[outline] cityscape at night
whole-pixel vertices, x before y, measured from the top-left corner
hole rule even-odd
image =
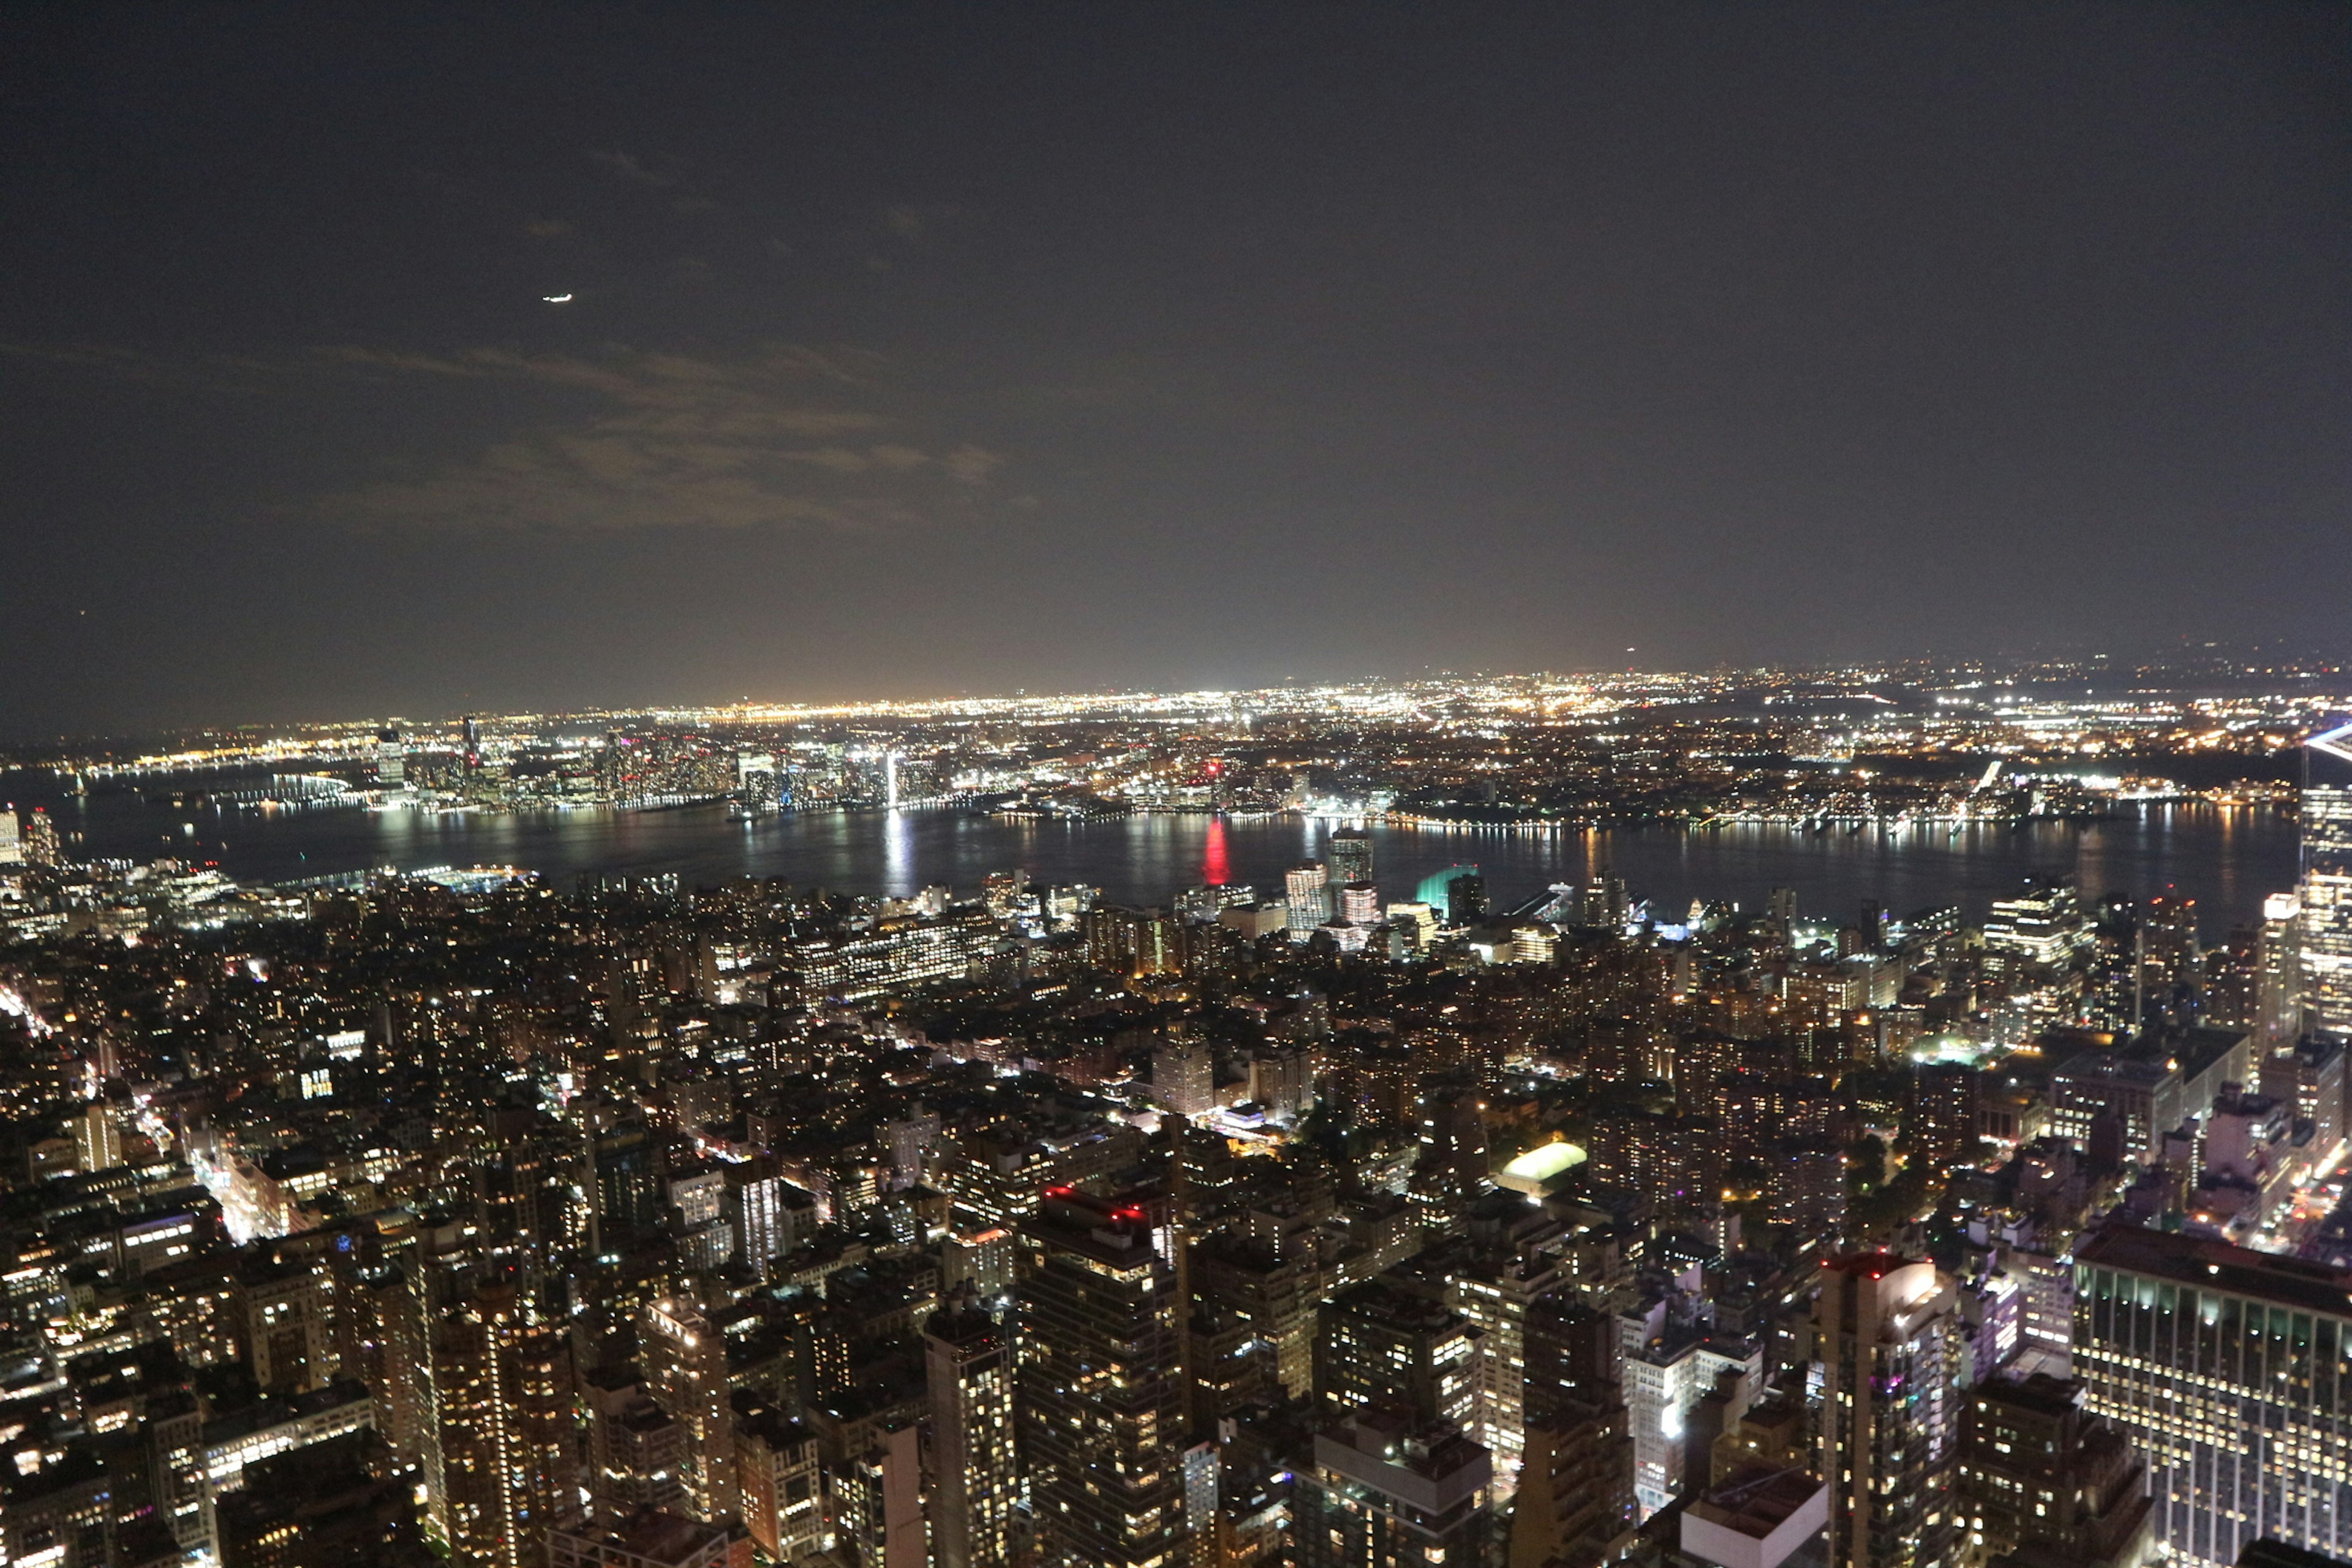
[[[17,7],[0,24],[0,1568],[2327,1568],[2352,1553],[2352,11],[2332,5],[1239,7]]]

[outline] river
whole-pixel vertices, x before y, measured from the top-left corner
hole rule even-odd
[[[1080,824],[1006,822],[945,810],[793,814],[750,823],[729,820],[723,808],[445,815],[319,807],[274,811],[172,805],[169,782],[103,783],[88,798],[64,797],[48,773],[0,773],[0,798],[48,809],[62,829],[81,835],[75,855],[146,859],[166,855],[217,863],[241,881],[278,882],[378,867],[512,865],[538,871],[566,889],[583,874],[675,874],[688,887],[749,875],[856,892],[908,893],[932,882],[971,892],[988,871],[1021,868],[1041,881],[1092,883],[1114,901],[1150,905],[1209,879],[1279,890],[1284,868],[1316,856],[1336,824],[1286,817],[1223,821],[1201,815],[1145,815]],[[1951,902],[1976,915],[2030,876],[2071,876],[2085,895],[2173,893],[2196,899],[2208,942],[2256,915],[2264,894],[2292,887],[2297,871],[2295,824],[2270,808],[2154,804],[2108,821],[1860,832],[1741,825],[1695,834],[1660,828],[1549,835],[1503,829],[1372,826],[1377,877],[1388,900],[1411,898],[1421,877],[1457,862],[1480,866],[1497,908],[1610,870],[1668,920],[1679,919],[1695,897],[1759,907],[1775,886],[1793,888],[1804,914],[1848,919],[1867,900],[1895,914]],[[180,786],[191,791],[251,787],[214,774]]]

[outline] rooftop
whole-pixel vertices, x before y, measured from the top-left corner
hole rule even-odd
[[[2221,1240],[2117,1226],[2095,1234],[2078,1246],[2075,1258],[2083,1264],[2123,1271],[2343,1318],[2352,1318],[2352,1274],[2326,1266],[2236,1247]]]

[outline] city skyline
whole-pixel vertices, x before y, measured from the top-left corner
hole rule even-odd
[[[2331,0],[1381,5],[583,6],[156,5],[0,6],[0,1568],[2352,1568],[2352,646],[2337,592],[2352,527],[2352,7]]]

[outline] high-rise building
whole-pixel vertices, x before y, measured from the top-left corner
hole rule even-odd
[[[1208,1047],[1194,1040],[1171,1040],[1160,1043],[1153,1051],[1151,1070],[1154,1097],[1169,1110],[1186,1116],[1198,1116],[1215,1108],[1213,1058]]]
[[[1340,829],[1332,834],[1326,846],[1326,862],[1330,881],[1335,884],[1370,883],[1375,879],[1373,842],[1367,831],[1360,829]]]
[[[408,1486],[399,1477],[371,1472],[368,1465],[373,1436],[364,1431],[248,1463],[240,1489],[218,1500],[218,1560],[223,1568],[309,1568],[331,1563],[346,1568],[423,1568],[435,1561],[417,1532]],[[137,1562],[131,1553],[118,1552],[118,1562]]]
[[[1955,1492],[1959,1529],[1966,1532],[1957,1560],[1972,1566],[2029,1552],[2066,1563],[2116,1568],[2139,1568],[2153,1552],[2146,1466],[2116,1428],[2081,1409],[2079,1384],[2038,1373],[2024,1378],[1995,1377],[1975,1388],[1964,1412]]]
[[[1987,952],[2006,954],[2036,965],[2059,966],[2089,951],[2094,933],[2073,887],[2061,883],[2032,883],[2017,897],[1993,901],[1982,930]]]
[[[329,1319],[333,1290],[320,1270],[308,1265],[254,1258],[239,1269],[235,1279],[235,1300],[248,1363],[257,1384],[268,1392],[294,1394],[323,1388],[338,1372]]]
[[[1286,923],[1296,941],[1332,919],[1331,885],[1324,864],[1308,860],[1292,868],[1285,875]]]
[[[1340,887],[1339,916],[1340,920],[1352,926],[1370,927],[1379,924],[1382,917],[1379,890],[1376,884],[1367,879],[1352,879]]]
[[[1475,1564],[1483,1561],[1490,1527],[1490,1461],[1486,1450],[1447,1423],[1425,1421],[1390,1407],[1360,1410],[1341,1418],[1314,1437],[1312,1471],[1299,1477],[1294,1494],[1296,1559],[1300,1568],[1435,1568],[1446,1564]]]
[[[745,1527],[772,1563],[790,1563],[824,1551],[829,1535],[819,1438],[805,1424],[768,1403],[746,1394],[738,1403],[735,1427],[739,1501]]]
[[[2298,935],[2304,1000],[2313,1027],[2331,1034],[2352,1036],[2352,785],[2305,782],[2299,797],[2302,867]],[[2305,770],[2322,758],[2321,765],[2338,767],[2352,760],[2352,751],[2343,743],[2352,733],[2351,725],[2312,737],[2305,744]]]
[[[1180,1568],[1186,1546],[1182,1454],[1185,1447],[1180,1336],[1181,1301],[1171,1260],[1162,1253],[1146,1204],[1095,1197],[1061,1186],[1049,1190],[1019,1233],[1025,1261],[1020,1288],[1021,1447],[1028,1469],[1041,1562],[1052,1568]]]
[[[2158,1551],[2170,1562],[2192,1568],[2222,1568],[2261,1537],[2273,1537],[2338,1558],[2352,1555],[2352,1472],[2343,1411],[2352,1408],[2352,1274],[2183,1234],[2112,1226],[2078,1244],[2073,1366],[2084,1384],[2085,1410],[2115,1425],[2147,1461]]]
[[[1194,1306],[1192,1328],[1197,1341],[1192,1367],[1197,1385],[1215,1384],[1218,1408],[1195,1411],[1202,1421],[1244,1404],[1276,1405],[1313,1393],[1313,1355],[1322,1274],[1305,1248],[1286,1251],[1265,1239],[1226,1234],[1203,1237],[1192,1246],[1189,1274]],[[1209,1337],[1219,1340],[1230,1330],[1233,1349],[1223,1368],[1199,1342],[1203,1324],[1213,1325]]]
[[[405,745],[397,728],[387,728],[378,731],[376,752],[376,774],[379,784],[386,788],[398,788],[405,784],[404,765]]]
[[[1416,900],[1432,907],[1448,925],[1463,925],[1477,919],[1485,911],[1485,883],[1479,868],[1473,864],[1454,864],[1423,879],[1417,887]]]
[[[688,1460],[685,1429],[655,1402],[634,1370],[607,1370],[584,1377],[579,1390],[588,1426],[589,1485],[594,1514],[600,1521],[615,1522],[648,1507],[675,1512],[682,1509]]]
[[[863,1452],[853,1454],[836,1468],[834,1483],[834,1531],[836,1554],[862,1568],[923,1568],[930,1559],[921,1489],[920,1429],[917,1419],[906,1417],[886,1422],[872,1429]]]
[[[2256,1047],[2264,1056],[2290,1046],[2302,1036],[2304,1013],[2300,934],[2301,905],[2297,893],[2271,894],[2264,900],[2262,922],[2258,929],[2254,1009],[2245,1023],[2256,1032]]]
[[[0,866],[22,865],[26,859],[18,818],[12,805],[0,805]]]
[[[431,1364],[436,1441],[427,1460],[428,1510],[454,1560],[488,1568],[535,1568],[545,1560],[549,1531],[577,1513],[577,1482],[571,1407],[572,1383],[567,1336],[562,1327],[540,1321],[511,1285],[483,1285],[448,1311],[437,1324]]]
[[[693,1301],[671,1295],[653,1302],[644,1310],[639,1324],[640,1360],[652,1397],[685,1430],[687,1468],[683,1477],[688,1510],[705,1521],[720,1522],[734,1514],[737,1507],[733,1436],[725,1338]]]
[[[1595,1568],[1616,1555],[1616,1547],[1635,1521],[1634,1457],[1618,1372],[1620,1352],[1616,1324],[1609,1315],[1557,1293],[1531,1302],[1526,1320],[1522,1464],[1512,1514],[1509,1568]]]
[[[1958,1436],[1962,1338],[1955,1288],[1930,1265],[1880,1252],[1839,1258],[1824,1264],[1814,1311],[1815,1354],[1822,1390],[1816,1465],[1829,1487],[1830,1568],[1935,1568],[1949,1560],[1955,1531],[1949,1482]]]
[[[1014,1386],[1017,1370],[1013,1334],[991,1314],[975,1309],[935,1311],[926,1325],[926,1363],[937,1478],[933,1516],[933,1552],[940,1568],[1011,1568],[1014,1551],[1014,1511],[1022,1495],[1015,1435]]]
[[[1482,1336],[1465,1316],[1448,1306],[1399,1288],[1393,1281],[1371,1279],[1343,1291],[1324,1306],[1314,1352],[1315,1386],[1326,1410],[1337,1415],[1380,1405],[1409,1408],[1419,1419],[1442,1421],[1460,1431],[1470,1431],[1479,1420],[1482,1380],[1478,1356]]]

